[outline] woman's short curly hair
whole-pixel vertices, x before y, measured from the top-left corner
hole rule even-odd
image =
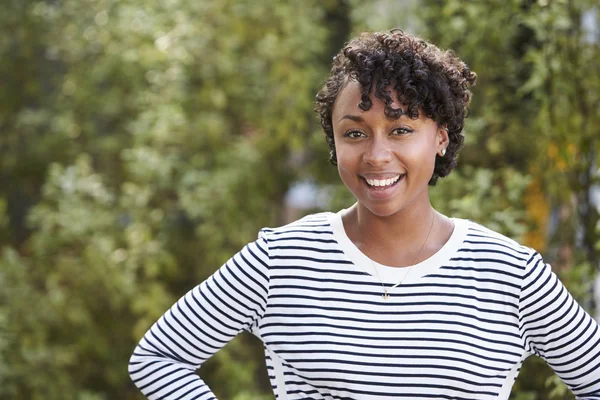
[[[470,87],[475,84],[476,74],[451,51],[445,51],[426,41],[406,33],[399,29],[393,29],[386,32],[364,33],[349,42],[334,58],[330,76],[316,97],[316,112],[320,115],[320,119],[330,150],[330,161],[334,166],[337,162],[332,121],[333,107],[338,95],[348,80],[358,81],[362,88],[361,101],[358,106],[363,111],[369,110],[372,104],[369,95],[373,92],[376,97],[385,103],[385,115],[392,118],[398,118],[404,111],[410,118],[417,119],[420,110],[439,125],[447,128],[449,136],[449,144],[445,155],[436,157],[434,172],[429,184],[434,185],[440,177],[447,176],[456,165],[457,153],[464,141],[462,132],[471,97]],[[406,111],[392,108],[391,88],[398,93],[398,101],[407,107]]]

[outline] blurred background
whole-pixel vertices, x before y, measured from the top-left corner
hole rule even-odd
[[[328,163],[328,150],[313,109],[313,97],[326,78],[333,56],[350,37],[364,30],[381,30],[398,27],[456,51],[479,76],[465,132],[466,140],[458,168],[431,191],[434,205],[442,212],[475,220],[539,250],[582,304],[597,317],[594,282],[600,259],[599,205],[600,71],[600,7],[597,0],[402,0],[198,0],[3,0],[0,15],[0,391],[1,399],[66,400],[142,399],[127,377],[127,361],[135,345],[152,323],[180,296],[207,277],[265,226],[277,226],[317,210],[334,210],[351,205],[354,200],[340,184],[336,169]],[[273,399],[266,377],[261,344],[249,335],[240,335],[199,370],[221,400]],[[565,388],[541,360],[531,357],[522,370],[511,398],[523,400],[572,398]]]

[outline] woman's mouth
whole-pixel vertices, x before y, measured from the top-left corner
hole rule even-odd
[[[402,174],[386,179],[376,179],[364,178],[364,179],[369,187],[376,190],[384,190],[397,184],[401,179],[405,177],[406,174]]]

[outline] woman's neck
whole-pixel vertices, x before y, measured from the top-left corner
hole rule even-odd
[[[446,217],[438,213],[428,202],[420,207],[402,210],[395,214],[383,217],[374,214],[357,202],[342,217],[347,235],[362,252],[381,264],[396,266],[407,266],[429,257],[441,248],[451,235],[454,224]]]

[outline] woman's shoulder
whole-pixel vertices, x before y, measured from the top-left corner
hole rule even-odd
[[[331,212],[321,212],[317,213],[309,214],[296,220],[277,227],[265,227],[260,230],[259,237],[270,238],[274,238],[293,235],[297,236],[299,235],[303,236],[322,235],[332,234],[330,220],[335,214]]]
[[[500,253],[508,253],[525,262],[529,261],[532,256],[538,253],[533,249],[520,243],[516,240],[495,230],[471,220],[455,219],[462,222],[466,228],[466,234],[463,246],[468,248]]]

